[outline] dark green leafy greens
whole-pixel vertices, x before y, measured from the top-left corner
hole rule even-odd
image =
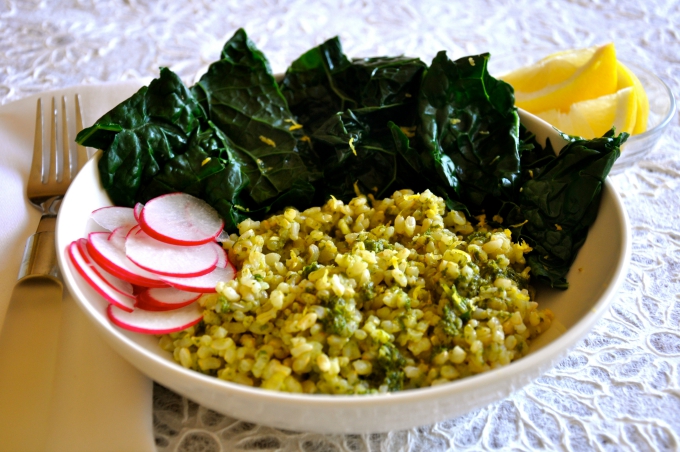
[[[511,196],[515,190],[520,171],[519,150],[519,118],[515,108],[513,90],[509,85],[490,76],[486,68],[489,54],[466,57],[454,62],[448,59],[445,52],[440,52],[434,59],[423,80],[418,103],[419,125],[418,134],[423,150],[423,159],[438,177],[439,181],[450,196],[455,196],[471,209],[487,208],[490,204]]]
[[[162,69],[159,78],[152,81],[148,87],[143,87],[135,94],[99,119],[95,125],[82,131],[77,138],[78,142],[85,145],[106,150],[99,163],[100,172],[103,183],[114,203],[129,206],[134,204],[140,191],[150,181],[158,175],[166,164],[177,156],[185,153],[192,138],[198,136],[204,119],[204,113],[189,91],[175,74],[167,69]]]
[[[492,225],[511,229],[514,240],[525,240],[535,249],[528,257],[533,276],[563,290],[567,286],[566,275],[597,213],[603,184],[627,137],[625,133],[615,136],[613,131],[593,141],[574,138],[556,157],[551,146],[539,147],[532,135],[520,125],[512,88],[487,72],[488,54],[469,56],[452,61],[441,51],[429,67],[418,59],[401,56],[351,59],[344,55],[338,37],[313,48],[294,61],[279,84],[272,74],[268,61],[241,29],[224,46],[220,57],[194,87],[187,88],[172,71],[163,68],[158,78],[77,135],[78,143],[104,150],[99,166],[102,182],[115,204],[130,206],[164,193],[183,191],[204,199],[218,210],[230,232],[245,218],[259,219],[290,204],[301,209],[333,197],[349,201],[358,191],[382,197],[405,187],[417,192],[429,189],[446,200],[447,206],[477,216],[484,214]],[[392,350],[384,350],[383,378],[390,387],[398,388],[401,376],[392,372],[389,362],[400,359]],[[453,305],[443,325],[456,330],[460,313]]]
[[[382,57],[351,60],[345,56],[338,38],[333,38],[307,52],[291,64],[280,84],[291,110],[310,138],[314,156],[306,162],[323,173],[323,183],[317,185],[317,202],[322,202],[331,195],[346,201],[355,196],[357,189],[380,197],[396,187],[403,187],[406,181],[400,151],[408,140],[401,128],[414,129],[416,118],[416,104],[421,78],[426,65],[416,58],[398,57]]]
[[[340,41],[336,37],[308,51],[290,65],[281,84],[281,89],[287,100],[291,110],[309,133],[313,133],[332,115],[350,109],[363,118],[362,123],[384,130],[389,119],[406,127],[412,125],[415,118],[415,111],[413,107],[419,88],[421,75],[426,65],[417,58],[400,57],[381,57],[350,60],[344,55]]]
[[[164,67],[160,77],[102,117],[91,127],[82,131],[76,139],[79,143],[105,150],[99,165],[103,185],[117,205],[131,206],[136,202],[144,202],[163,193],[183,191],[202,198],[215,207],[225,220],[227,230],[234,230],[239,222],[249,217],[262,216],[271,210],[293,204],[307,207],[313,198],[314,189],[311,183],[317,176],[306,167],[297,148],[297,140],[288,129],[293,119],[264,56],[247,37],[243,30],[239,30],[225,45],[220,60],[212,64],[196,86],[188,90],[174,73]]]
[[[289,130],[293,118],[273,76],[265,57],[246,36],[241,29],[224,47],[221,59],[210,66],[207,72],[190,91],[201,105],[212,123],[226,135],[234,146],[236,159],[243,163],[243,170],[249,181],[248,192],[253,201],[259,204],[276,197],[290,189],[296,182],[308,181],[311,177],[296,148],[296,139]]]
[[[553,287],[567,289],[566,275],[578,251],[585,241],[589,227],[596,219],[605,178],[620,154],[620,147],[628,135],[624,133],[614,137],[613,129],[600,138],[589,140],[574,138],[563,148],[558,156],[549,160],[544,166],[536,167],[532,177],[527,177],[522,184],[523,189],[509,214],[508,222],[515,224],[524,224],[516,229],[515,234],[528,242],[535,250],[527,257],[534,277],[547,282]]]

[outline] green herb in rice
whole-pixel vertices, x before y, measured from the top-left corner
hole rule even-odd
[[[444,200],[427,191],[418,194],[404,189],[381,201],[360,195],[347,204],[333,198],[324,205],[300,212],[292,208],[261,222],[246,220],[224,245],[238,271],[235,280],[218,284],[217,293],[201,297],[205,321],[182,332],[161,336],[160,343],[181,365],[228,381],[280,391],[339,394],[365,394],[429,386],[444,383],[505,365],[527,353],[530,340],[551,326],[552,312],[538,310],[528,285],[530,268],[526,265],[525,254],[532,250],[526,243],[512,243],[509,229],[489,229],[482,216],[474,227],[460,211],[446,211]]]

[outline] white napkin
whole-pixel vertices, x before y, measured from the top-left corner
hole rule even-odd
[[[8,385],[12,379],[12,390],[2,386],[0,393],[0,450],[101,451],[111,450],[140,451],[155,451],[152,424],[152,382],[114,352],[101,338],[65,289],[63,300],[55,299],[54,290],[45,287],[37,291],[21,291],[8,310],[26,239],[35,232],[40,216],[39,212],[28,203],[25,192],[32,154],[35,114],[37,95],[0,107],[0,226],[0,336],[4,342],[9,337],[18,346],[0,352],[0,384]],[[80,93],[86,126],[138,89],[142,82],[134,81],[111,85],[74,87],[42,94],[44,104],[53,95],[66,95],[72,109],[74,93]],[[21,327],[25,323],[41,327],[31,330]],[[27,346],[32,354],[16,355]],[[5,313],[13,325],[4,325]],[[30,348],[33,338],[37,345]]]

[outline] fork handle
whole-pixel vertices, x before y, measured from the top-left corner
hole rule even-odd
[[[61,276],[57,260],[57,255],[55,241],[56,215],[43,215],[40,220],[36,233],[29,237],[26,243],[18,277],[18,281],[21,282],[33,278],[48,278],[62,285]]]

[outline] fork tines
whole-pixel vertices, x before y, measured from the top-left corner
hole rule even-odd
[[[42,184],[55,183],[60,184],[64,182],[68,184],[75,176],[87,156],[78,154],[84,153],[84,149],[80,146],[76,146],[71,137],[75,136],[73,133],[83,129],[83,125],[80,96],[75,94],[75,128],[71,132],[69,121],[68,109],[66,96],[61,96],[61,114],[57,108],[57,100],[52,96],[51,107],[48,115],[50,128],[49,150],[44,139],[44,124],[41,97],[37,101],[35,138],[34,142],[33,161],[31,169],[31,176],[39,174],[39,179]],[[61,147],[58,145],[61,140]]]

